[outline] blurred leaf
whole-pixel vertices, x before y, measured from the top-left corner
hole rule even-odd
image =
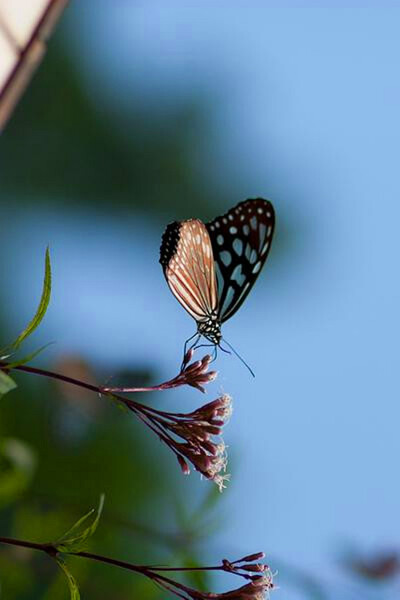
[[[79,589],[77,583],[75,579],[67,567],[64,561],[59,557],[56,561],[59,566],[63,571],[66,575],[70,591],[70,600],[80,600],[80,596]]]
[[[160,600],[160,586],[150,579],[144,578],[137,578],[135,586],[135,596],[132,596],[132,598],[144,598],[147,600]]]
[[[182,501],[176,497],[174,505],[176,522],[179,527],[183,532],[187,532],[188,529],[190,529],[191,521],[191,516],[184,501]]]
[[[36,465],[36,459],[30,447],[18,439],[10,438],[3,438],[0,442],[0,507],[12,502],[27,489],[32,479]]]
[[[206,591],[210,586],[210,580],[208,572],[203,570],[204,571],[190,571],[186,572],[186,578],[190,585],[201,591]],[[185,567],[201,567],[203,562],[193,555],[186,553],[183,559],[183,563],[178,563],[183,565]]]
[[[69,205],[88,206],[111,206],[114,214],[122,208],[138,208],[158,214],[164,213],[166,218],[189,217],[196,207],[203,212],[203,217],[212,217],[214,201],[204,177],[199,177],[197,165],[199,143],[206,139],[208,109],[195,94],[162,116],[157,109],[152,110],[141,93],[132,96],[130,115],[120,113],[107,102],[98,102],[96,96],[87,93],[87,81],[79,63],[65,41],[77,25],[64,26],[63,21],[52,41],[51,51],[31,84],[3,135],[0,150],[0,162],[1,198],[8,198],[12,194],[24,198],[37,209],[41,204],[51,202],[51,207],[64,206],[64,191],[69,189]],[[79,22],[82,16],[72,2],[69,14]],[[43,103],[51,108],[42,112]],[[186,199],[190,197],[190,212]]]
[[[80,551],[85,543],[96,531],[103,508],[104,504],[104,493],[100,497],[99,505],[96,512],[94,508],[76,522],[69,531],[53,544],[61,552],[76,552]],[[95,517],[89,526],[83,529],[83,526],[94,513]]]
[[[42,293],[41,299],[36,313],[31,321],[28,325],[11,345],[11,348],[18,349],[21,344],[38,326],[42,320],[46,312],[50,300],[51,290],[51,268],[49,248],[47,246],[45,257],[45,272]]]
[[[27,502],[21,502],[15,509],[12,530],[12,536],[28,539],[55,539],[60,531],[67,530],[72,518],[71,512],[63,507],[51,507],[46,504],[40,506],[34,498],[29,493],[26,498]]]
[[[219,510],[210,515],[221,497],[221,494],[216,486],[211,486],[205,495],[200,505],[193,511],[189,511],[185,503],[176,498],[174,505],[176,522],[182,537],[192,544],[199,540],[214,535],[217,530],[221,528],[222,524],[222,519]]]
[[[16,561],[14,552],[3,551],[0,555],[0,598],[10,600],[16,600],[25,596],[34,586],[35,576],[29,563],[25,561]]]
[[[0,370],[0,397],[4,395],[17,387],[17,385],[13,379],[7,374],[3,371]]]
[[[221,498],[221,494],[217,486],[209,486],[208,492],[205,496],[200,506],[196,512],[194,516],[195,519],[203,519],[213,509],[214,509],[218,502]]]
[[[108,399],[119,409],[123,412],[125,413],[129,413],[130,412],[126,404],[121,401],[120,399],[109,392],[102,392],[102,395]]]

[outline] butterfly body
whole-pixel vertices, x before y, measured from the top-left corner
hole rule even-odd
[[[199,334],[204,336],[208,340],[215,345],[219,345],[222,338],[221,328],[221,324],[218,318],[218,314],[215,310],[213,313],[208,316],[205,320],[198,322],[197,326],[197,330]]]
[[[269,252],[274,228],[275,219],[273,206],[269,201],[258,198],[243,201],[223,215],[206,224],[196,218],[169,224],[163,234],[160,252],[160,260],[166,280],[173,294],[197,323],[197,332],[218,347],[222,339],[221,325],[235,313],[244,301],[258,276]]]

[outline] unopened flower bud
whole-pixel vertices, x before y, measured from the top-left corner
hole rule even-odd
[[[177,459],[180,465],[182,471],[184,475],[189,475],[190,473],[190,469],[187,463],[184,458],[181,455],[177,455]]]
[[[260,563],[256,563],[254,564],[250,564],[239,567],[243,570],[250,572],[263,572],[268,569],[268,565],[267,565]]]
[[[194,372],[199,370],[202,366],[202,362],[201,360],[197,360],[189,365],[185,370],[185,374],[193,373]]]
[[[191,360],[193,356],[194,352],[194,349],[192,348],[190,348],[186,353],[184,357],[183,364],[183,365],[187,365]]]
[[[265,558],[265,553],[263,552],[259,552],[249,555],[248,555],[236,561],[235,560],[235,564],[242,562],[251,562],[261,560]]]

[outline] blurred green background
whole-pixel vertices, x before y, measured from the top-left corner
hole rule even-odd
[[[0,462],[0,529],[2,534],[26,539],[44,541],[56,539],[90,508],[96,506],[101,492],[106,494],[106,505],[98,531],[90,547],[100,553],[140,564],[196,564],[207,557],[201,549],[201,541],[208,530],[209,508],[217,495],[211,486],[199,485],[188,491],[175,460],[133,416],[122,412],[105,398],[23,374],[17,374],[18,388],[2,406],[0,428],[2,444]],[[49,51],[6,129],[0,149],[1,206],[6,208],[12,198],[15,219],[26,209],[37,214],[48,211],[54,214],[66,207],[71,213],[85,209],[88,214],[133,214],[139,209],[167,217],[183,215],[189,197],[194,208],[206,199],[205,186],[194,175],[188,150],[201,125],[201,112],[194,102],[177,110],[167,121],[144,116],[140,98],[134,99],[129,121],[120,122],[85,91],[82,74],[68,49],[73,42],[74,19],[79,18],[79,3],[72,3],[50,43]],[[1,548],[0,557],[1,598],[54,600],[68,597],[67,581],[50,559],[22,549]],[[84,598],[115,599],[167,597],[154,584],[121,570],[75,559],[68,561]],[[112,374],[115,380],[141,385],[154,383],[162,376],[156,361],[119,371],[104,365],[93,367],[90,355],[84,357],[57,347],[57,360],[51,358],[52,350],[36,362],[84,380],[103,381]],[[6,307],[2,302],[1,321],[1,341],[11,339],[15,332],[9,325]],[[38,288],[26,290],[28,311],[37,303],[41,277],[38,270]],[[195,585],[205,588],[207,576],[198,573],[185,579]],[[2,264],[3,274],[13,275],[12,261],[3,255]],[[43,243],[51,242],[48,231],[44,232]],[[57,260],[52,275],[57,279]],[[155,401],[142,395],[141,400]]]

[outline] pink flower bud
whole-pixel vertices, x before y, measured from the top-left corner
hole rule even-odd
[[[249,555],[248,555],[236,561],[235,560],[235,564],[242,562],[251,562],[264,559],[265,557],[265,553],[263,552],[259,552]]]
[[[202,366],[202,361],[198,360],[189,365],[185,370],[185,374],[189,374],[199,370]]]
[[[190,473],[190,469],[187,463],[184,458],[180,455],[177,455],[177,459],[179,463],[181,468],[184,475],[189,475]]]
[[[190,348],[186,353],[184,357],[183,363],[184,365],[188,364],[191,360],[193,356],[194,352],[194,349]]]
[[[252,564],[244,565],[240,567],[243,570],[250,572],[263,572],[268,569],[268,566],[264,564],[260,563],[255,563],[257,564]]]

